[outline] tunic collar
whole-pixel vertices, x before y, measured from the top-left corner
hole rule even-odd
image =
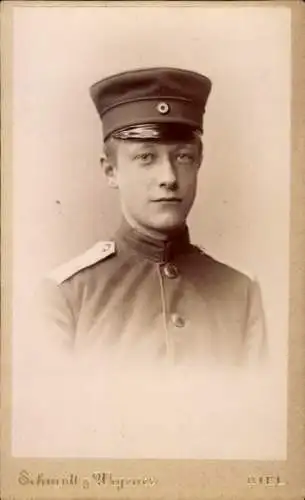
[[[170,261],[176,256],[190,251],[191,247],[188,228],[186,225],[169,236],[167,239],[163,240],[156,239],[144,234],[133,228],[124,220],[123,220],[119,229],[116,234],[115,240],[117,241],[118,245],[122,244],[129,247],[134,251],[151,260],[160,263],[164,263]]]

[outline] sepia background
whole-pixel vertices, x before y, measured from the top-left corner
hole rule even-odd
[[[247,425],[244,429],[244,440],[228,449],[187,450],[188,458],[284,459],[286,455],[286,399],[288,343],[290,139],[290,12],[286,7],[270,8],[241,7],[236,9],[213,7],[115,7],[89,8],[48,7],[16,9],[13,21],[12,141],[13,157],[12,173],[13,181],[14,317],[18,323],[18,311],[24,308],[43,276],[55,266],[85,250],[97,240],[110,238],[121,218],[117,193],[108,189],[99,166],[99,158],[102,148],[101,125],[88,94],[88,88],[95,81],[114,72],[145,66],[175,66],[201,72],[212,78],[213,86],[205,118],[204,161],[200,175],[198,196],[189,221],[193,242],[201,245],[216,258],[257,277],[261,285],[267,320],[271,365],[268,386],[272,397],[266,399],[260,415],[262,426],[266,417],[266,429],[258,432],[260,439],[255,446],[246,447]],[[25,420],[22,378],[18,376],[20,352],[29,339],[16,328],[13,339],[13,423],[13,451],[16,456],[48,454],[48,444],[36,446]],[[87,447],[84,455],[98,452]],[[62,456],[70,453],[61,447]]]

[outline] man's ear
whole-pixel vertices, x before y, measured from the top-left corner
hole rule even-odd
[[[111,161],[104,155],[103,154],[101,158],[100,159],[101,166],[105,175],[106,176],[109,187],[117,189],[118,188],[117,175],[117,168],[115,164]]]

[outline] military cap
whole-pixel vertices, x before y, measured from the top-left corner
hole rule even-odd
[[[193,71],[167,67],[156,67],[127,71],[110,76],[97,82],[90,87],[90,94],[103,124],[104,141],[111,135],[121,138],[160,138],[160,129],[164,133],[169,130],[176,135],[184,134],[188,131],[196,131],[201,134],[203,130],[203,117],[208,97],[211,90],[211,83],[210,78]]]

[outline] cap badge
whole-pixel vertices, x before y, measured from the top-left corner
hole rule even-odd
[[[158,103],[157,107],[157,111],[161,114],[166,114],[168,113],[170,109],[169,105],[165,102],[162,102]]]

